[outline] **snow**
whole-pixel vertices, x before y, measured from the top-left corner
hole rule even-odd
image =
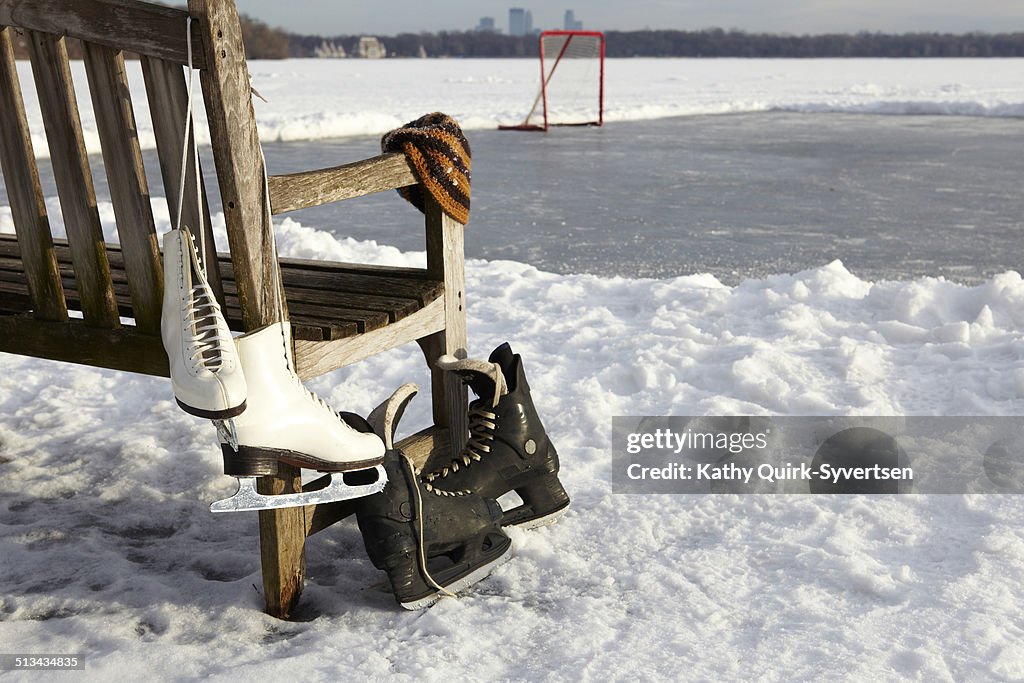
[[[1009,117],[1024,117],[1024,84],[1017,76],[1024,65],[1023,59],[819,59],[815,60],[677,59],[611,59],[606,62],[605,121],[616,122],[690,115],[769,111],[838,112],[898,115],[917,114]],[[267,100],[254,99],[262,139],[285,141],[382,134],[430,111],[445,111],[467,129],[494,129],[500,123],[521,123],[536,94],[540,79],[534,59],[401,60],[318,60],[250,61],[253,87]],[[156,147],[139,63],[127,63],[143,148]],[[99,140],[81,62],[72,65],[89,153],[99,152]],[[47,154],[29,64],[18,63],[37,154]],[[197,136],[201,142],[209,140],[205,125],[200,125]]]
[[[617,415],[1024,415],[1024,280],[1010,271],[971,287],[936,278],[869,282],[852,275],[840,261],[727,287],[709,274],[658,280],[551,274],[520,262],[471,260],[466,267],[470,352],[481,357],[506,339],[523,355],[534,398],[561,456],[572,508],[555,526],[530,531],[512,530],[515,557],[460,599],[443,599],[427,611],[408,613],[372,586],[384,577],[370,565],[352,519],[320,533],[308,543],[308,580],[296,621],[282,622],[262,614],[255,514],[211,515],[207,504],[232,493],[235,480],[223,475],[212,426],[176,409],[166,380],[0,354],[0,641],[5,652],[84,653],[88,669],[75,680],[173,679],[422,680],[822,679],[1017,680],[1024,677],[1024,631],[1017,597],[1024,578],[1024,537],[1020,499],[1011,495],[813,496],[615,495],[611,489],[611,417]],[[1006,115],[1023,107],[1016,60],[906,61],[884,71],[875,63],[720,61],[636,60],[609,66],[623,88],[649,88],[646,105],[619,92],[610,111],[622,118],[724,107],[857,108],[886,111],[905,101],[974,114]],[[295,97],[260,113],[262,125],[282,138],[296,112],[319,111],[294,120],[295,137],[382,130],[434,108],[490,123],[518,111],[522,99],[480,93],[520,78],[518,62],[445,62],[255,63],[255,85],[273,103],[297,86],[290,69],[308,74]],[[337,407],[364,413],[404,381],[429,382],[420,351],[407,346],[310,382],[311,387]],[[278,226],[283,254],[406,265],[421,264],[425,255],[347,239],[286,218]],[[429,67],[446,74],[457,95],[418,100],[407,90]],[[429,423],[429,400],[421,395],[403,418],[402,435]],[[168,229],[166,204],[153,199],[160,231]],[[333,95],[325,87],[330,69],[342,70]],[[1,207],[0,231],[12,232],[9,208]],[[400,80],[383,93],[381,68]],[[112,233],[110,205],[99,206],[108,235]]]

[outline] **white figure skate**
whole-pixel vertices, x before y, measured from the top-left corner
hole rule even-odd
[[[293,369],[290,323],[279,322],[237,339],[239,359],[246,375],[249,391],[246,411],[234,419],[217,423],[224,461],[224,472],[239,479],[239,490],[233,497],[213,503],[210,508],[215,512],[268,509],[345,500],[375,493],[383,489],[387,479],[382,466],[385,448],[380,436],[354,428],[320,398],[305,388]],[[255,477],[275,475],[281,462],[298,467],[345,474],[329,478],[325,487],[297,494],[263,495],[256,492]]]
[[[239,415],[246,407],[246,384],[230,331],[199,261],[191,232],[186,228],[170,230],[164,237],[164,292],[161,325],[162,339],[169,361],[173,393],[179,406],[188,413],[210,419],[226,419]]]

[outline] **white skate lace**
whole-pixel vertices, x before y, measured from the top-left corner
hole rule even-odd
[[[495,438],[494,432],[497,428],[497,414],[487,409],[481,400],[470,406],[469,415],[469,438],[460,455],[441,468],[424,475],[422,479],[427,490],[432,493],[443,496],[464,495],[466,491],[450,491],[435,487],[432,483],[482,460],[485,455],[491,452],[490,444]],[[502,385],[496,381],[491,404],[492,409],[501,398]],[[494,363],[496,373],[502,373],[501,367]]]
[[[196,340],[191,358],[194,367],[216,359],[216,370],[222,366],[226,350],[233,348],[233,339],[223,337],[223,333],[212,321],[220,308],[213,294],[204,282],[192,289],[193,303],[188,313],[189,322],[195,325]],[[185,123],[181,173],[176,228],[180,230],[184,197],[189,146],[189,137],[192,131],[194,101],[193,74],[193,51],[191,31],[192,18],[188,16],[186,29],[188,86],[187,114]],[[352,429],[328,403],[307,388],[295,371],[291,355],[290,339],[282,333],[285,363],[294,381],[301,387],[309,401],[327,412],[347,429]],[[256,146],[259,150],[263,176],[263,199],[272,253],[276,259],[278,252],[275,232],[273,227],[266,160],[261,146]],[[283,283],[279,266],[275,270],[274,302],[278,321],[284,321]],[[203,211],[199,210],[200,226],[199,233],[201,257],[193,247],[193,253],[196,257],[195,266],[205,282],[205,229],[203,223]],[[202,206],[202,195],[200,165],[197,144],[192,143],[193,162],[196,181],[196,200],[201,210]]]
[[[184,327],[185,334],[194,338],[190,359],[193,371],[205,369],[215,373],[223,368],[226,360],[231,354],[233,343],[229,336],[225,338],[224,331],[219,323],[220,315],[220,308],[210,288],[204,283],[199,283],[191,289],[189,300],[190,304],[185,316]]]
[[[202,180],[198,150],[198,143],[195,139],[193,128],[194,98],[194,84],[193,51],[191,29],[192,17],[188,16],[186,22],[187,72],[188,72],[187,101],[183,142],[181,170],[175,229],[181,230],[184,204],[186,179],[189,160],[188,155],[190,149],[189,140],[191,135],[193,140],[191,147],[193,168],[195,176],[195,189],[199,223],[197,232],[200,242],[196,265],[204,280],[206,279],[206,235],[202,196]]]
[[[206,229],[204,217],[198,144],[195,139],[193,122],[194,104],[193,51],[191,30],[192,18],[188,17],[186,23],[187,64],[188,68],[187,100],[177,206],[175,230],[186,231],[185,240],[188,254],[181,254],[186,261],[185,268],[193,269],[193,278],[199,282],[190,289],[188,309],[185,313],[183,324],[184,338],[192,338],[190,361],[193,372],[205,369],[214,373],[220,371],[234,354],[233,341],[229,333],[218,324],[218,320],[222,319],[220,306],[208,284],[206,261]],[[198,224],[196,231],[199,241],[198,249],[188,233],[190,229],[182,224],[186,191],[187,168],[190,162],[193,166]]]
[[[308,401],[317,406],[322,410],[326,412],[345,429],[355,431],[338,413],[333,407],[322,398],[305,386],[301,379],[295,370],[290,350],[290,341],[282,326],[282,341],[284,361],[291,377],[295,384],[302,389]]]
[[[402,452],[402,459],[412,476],[413,487],[417,508],[418,534],[418,560],[422,574],[429,584],[447,597],[456,597],[456,595],[435,581],[429,572],[426,560],[423,507],[423,500],[417,483],[419,473],[411,459]]]
[[[334,410],[332,406],[319,396],[307,388],[298,376],[294,375],[297,382],[304,391],[307,396],[308,400],[317,405],[323,410],[330,414],[333,419],[340,423],[343,428],[352,431],[352,427]]]

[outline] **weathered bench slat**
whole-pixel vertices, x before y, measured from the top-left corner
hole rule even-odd
[[[159,336],[141,333],[130,327],[114,330],[85,326],[80,321],[58,322],[42,321],[27,315],[0,315],[0,351],[4,352],[158,376],[169,376],[168,362]]]
[[[417,180],[403,154],[389,153],[365,160],[330,168],[300,173],[270,176],[269,183],[273,214],[279,214],[416,184]]]
[[[327,290],[307,287],[301,284],[285,286],[290,311],[293,304],[304,304],[318,307],[321,312],[336,318],[335,311],[341,310],[339,304],[344,308],[355,310],[361,310],[385,314],[390,323],[409,316],[423,307],[418,298],[381,296],[356,292]],[[229,282],[226,286],[229,298],[234,294],[233,284]]]
[[[57,272],[57,263],[43,195],[26,116],[14,56],[10,28],[0,27],[0,122],[0,167],[3,171],[17,236],[21,246],[21,258],[36,317],[51,320],[67,320],[68,314]]]
[[[85,63],[102,149],[104,163],[127,274],[136,326],[143,332],[159,332],[162,307],[162,264],[155,231],[149,192],[122,53],[101,45],[85,43]]]
[[[420,278],[401,279],[405,294],[388,290],[388,295],[376,294],[380,280],[372,268],[369,273],[359,273],[354,266],[349,266],[344,278],[333,277],[316,269],[305,270],[316,262],[289,260],[282,264],[288,299],[293,325],[321,328],[322,334],[311,337],[308,330],[295,336],[307,340],[334,340],[375,329],[402,319],[423,308],[424,304],[437,298],[442,290],[440,283]],[[123,255],[117,245],[107,245],[112,281],[122,316],[131,316],[128,294],[129,275],[125,272]],[[17,243],[8,236],[0,236],[0,280],[24,282]],[[79,302],[72,277],[70,251],[65,241],[57,240],[54,248],[70,305],[75,305]],[[237,291],[232,280],[228,279],[225,284],[227,302],[225,308],[230,324],[240,319]],[[221,255],[225,268],[230,276],[229,260]],[[241,330],[241,326],[232,324],[233,329]]]
[[[385,291],[390,295],[416,299],[423,306],[438,297],[444,286],[435,280],[416,280],[367,275],[348,272],[323,272],[312,270],[303,270],[287,267],[282,263],[282,275],[286,290],[293,286],[300,286],[338,292],[373,294]],[[225,277],[233,280],[233,269],[225,268]]]
[[[293,322],[300,319],[306,322],[318,320],[321,327],[338,327],[346,332],[327,337],[333,339],[348,335],[347,326],[336,324],[340,322],[365,320],[369,322],[370,329],[377,325],[379,314],[383,314],[388,322],[394,322],[409,316],[423,307],[416,298],[391,297],[357,293],[332,291],[298,286],[288,286],[286,291]],[[132,301],[129,294],[130,277],[112,262],[111,278],[122,315],[129,317],[133,315]],[[21,260],[0,254],[0,280],[24,282]],[[73,305],[78,302],[72,267],[69,262],[58,265],[62,283]],[[232,282],[227,280],[226,287],[227,300],[225,310],[238,309],[237,293]],[[360,332],[359,326],[352,326],[350,334]],[[293,310],[292,304],[301,306]]]
[[[355,281],[363,280],[369,284],[383,282],[384,286],[378,286],[376,291],[385,292],[390,296],[408,297],[428,302],[441,295],[443,284],[431,278],[427,270],[392,266],[368,265],[294,258],[282,258],[278,261],[287,274],[287,281],[293,285],[335,291],[344,280],[333,277],[338,274],[359,276]],[[0,234],[0,255],[19,257],[17,241],[13,236]],[[106,243],[108,260],[112,269],[123,268],[124,263],[120,246],[112,243]],[[54,239],[53,245],[59,263],[70,262],[70,253],[66,240]],[[227,254],[217,254],[222,267],[227,275],[231,275],[231,260]],[[414,294],[404,294],[387,288],[401,283]],[[387,278],[384,282],[376,278]]]
[[[364,311],[352,311],[352,320],[328,319],[322,308],[310,307],[314,314],[295,313],[292,321],[293,337],[307,341],[335,340],[355,335],[360,332],[360,322],[365,329]],[[23,312],[30,312],[31,306],[24,282],[18,273],[7,270],[0,270],[0,310]],[[114,288],[120,314],[129,319],[133,311],[127,283],[115,281]],[[242,331],[241,312],[236,299],[230,299],[223,311],[230,328],[235,331]],[[74,280],[71,276],[62,278],[68,303],[72,306],[79,304],[79,299],[74,287]],[[371,330],[375,323],[371,320]]]
[[[141,63],[158,152],[163,183],[172,225],[177,225],[185,119],[187,110],[188,92],[181,66],[172,62],[143,56]],[[206,243],[205,264],[217,263],[216,247],[212,232],[209,208],[205,185],[200,177],[201,207],[197,203],[195,192],[196,178],[194,164],[188,162],[186,166],[185,199],[182,208],[182,225],[189,227],[195,237],[199,237],[197,227],[203,224]],[[224,298],[219,268],[207,268],[207,279],[219,301],[223,304]],[[194,132],[190,133],[188,159],[193,159]],[[199,100],[200,94],[196,87],[195,98]],[[202,242],[196,238],[196,245]]]
[[[328,325],[321,325],[301,316],[296,316],[291,322],[294,339],[313,342],[340,339],[358,334],[358,326],[355,322],[331,320]],[[7,313],[29,313],[33,308],[23,279],[19,273],[0,269],[0,311]],[[242,330],[241,313],[236,301],[232,300],[224,310],[226,319],[231,329],[238,332]],[[132,313],[131,304],[126,285],[115,285],[120,314],[129,318]],[[76,306],[80,303],[71,278],[67,278],[63,280],[69,305]],[[26,352],[26,355],[41,355],[41,353],[35,354]]]
[[[302,379],[315,377],[375,355],[383,349],[389,349],[412,340],[418,340],[444,330],[445,318],[445,301],[440,298],[425,306],[417,315],[400,320],[381,329],[371,331],[350,339],[324,341],[315,344],[295,339],[296,371]]]
[[[251,88],[237,11],[232,3],[203,0],[189,0],[189,9],[196,16],[206,17],[200,26],[207,58],[207,69],[202,72],[203,91],[235,277],[247,329],[257,329],[278,320],[276,286],[277,256],[270,247],[270,219],[263,183],[264,166],[252,102]]]
[[[41,0],[0,0],[0,24],[15,26],[41,32],[63,35],[184,64],[188,61],[184,38],[188,13],[180,9],[158,6],[133,0]],[[197,68],[205,68],[205,57],[200,46],[201,35],[197,25],[192,25],[193,41],[196,46],[194,63]]]
[[[301,298],[289,308],[294,335],[298,339],[310,341],[335,340],[382,328],[389,323],[389,312],[355,307],[345,307],[302,302]],[[20,272],[9,269],[7,263],[0,263],[0,309],[27,312],[32,309],[25,284]],[[122,278],[114,279],[114,289],[120,314],[125,317],[131,317],[133,311],[127,282]],[[229,291],[227,306],[223,309],[230,328],[237,331],[241,329],[241,311],[233,294]],[[69,271],[62,281],[69,304],[75,306],[80,302],[74,287],[74,280]],[[349,298],[343,297],[344,302],[349,303]],[[289,291],[289,298],[295,299]]]
[[[381,310],[377,307],[361,307],[359,301],[342,292],[333,294],[314,290],[287,290],[286,295],[297,302],[297,310],[290,312],[294,338],[309,341],[335,340],[355,335],[363,331],[377,329],[394,317],[401,316],[389,310]],[[10,252],[10,245],[6,240],[0,240],[0,310],[29,311],[32,307],[27,294],[27,287],[19,258],[3,253]],[[112,283],[120,314],[130,318],[133,313],[126,274],[112,262]],[[227,300],[224,310],[230,329],[242,331],[241,312],[233,285],[229,280]],[[68,259],[59,265],[65,295],[70,306],[77,307],[80,303],[70,263]],[[400,299],[399,304],[420,306],[415,302]]]
[[[116,305],[109,280],[109,270],[95,197],[92,177],[85,148],[64,38],[29,31],[32,67],[51,156],[51,160],[65,224],[71,248],[86,323],[93,326],[114,328],[119,325]]]
[[[410,279],[417,281],[427,280],[431,278],[424,268],[364,264],[286,257],[281,257],[278,262],[298,271],[323,272],[331,273],[336,272],[346,273],[369,274],[382,277]]]

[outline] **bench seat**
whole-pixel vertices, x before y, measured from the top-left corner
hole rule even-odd
[[[443,294],[444,282],[428,278],[426,271],[408,268],[339,263],[327,261],[283,258],[280,262],[286,298],[295,340],[319,341],[340,339],[382,328],[420,310]],[[27,313],[31,311],[29,293],[16,236],[3,233],[0,237],[0,313]],[[120,316],[132,318],[131,301],[120,245],[107,243],[106,249]],[[226,302],[226,318],[232,330],[243,331],[241,314],[230,254],[218,254]],[[70,309],[77,309],[80,302],[76,289],[70,249],[66,240],[54,239],[54,247],[66,299]]]

